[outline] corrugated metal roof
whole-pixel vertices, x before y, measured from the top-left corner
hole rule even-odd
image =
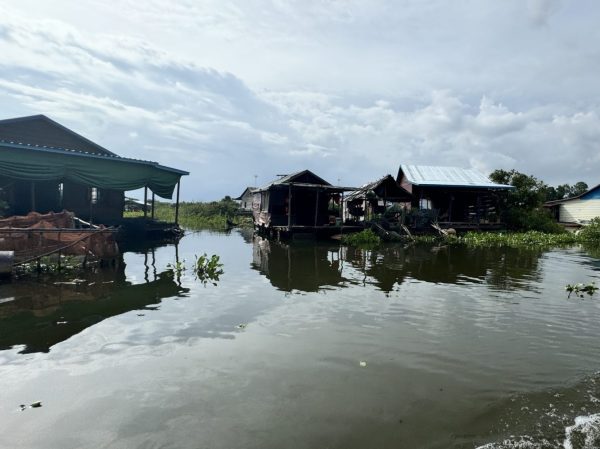
[[[434,186],[473,187],[491,188],[498,189],[512,189],[512,186],[494,183],[486,176],[474,169],[467,169],[456,167],[426,166],[418,165],[408,165],[402,164],[400,168],[410,183],[415,185]]]
[[[351,201],[358,198],[361,198],[368,194],[368,192],[373,190],[377,188],[381,184],[389,179],[395,183],[397,183],[392,176],[388,174],[377,180],[363,185],[348,195],[345,200],[347,201]],[[412,196],[410,192],[406,191],[402,186],[396,185],[397,189],[404,193],[408,199]]]

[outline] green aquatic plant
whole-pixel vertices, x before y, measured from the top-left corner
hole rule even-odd
[[[341,240],[344,244],[353,246],[372,245],[377,245],[381,243],[381,238],[370,229],[366,229],[362,231],[357,233],[343,235]]]
[[[185,259],[180,261],[178,259],[174,264],[168,263],[166,266],[167,271],[168,271],[173,275],[179,277],[185,272],[186,268],[185,263]]]
[[[473,247],[511,247],[515,248],[526,247],[548,247],[570,245],[582,242],[580,237],[572,233],[551,234],[537,231],[519,232],[476,232],[472,231],[459,236],[437,237],[433,237],[434,242],[442,241],[447,244],[462,244]],[[416,236],[416,241],[420,243],[432,243],[432,236]]]
[[[218,255],[213,255],[209,258],[205,252],[202,256],[196,256],[196,260],[194,266],[195,275],[197,280],[201,281],[205,285],[209,282],[216,286],[219,278],[224,272],[222,268],[223,266]]]
[[[581,283],[575,284],[567,284],[565,289],[568,293],[568,298],[570,298],[571,294],[575,293],[575,295],[583,299],[586,293],[589,297],[593,296],[598,289],[594,282],[589,283],[585,285]]]

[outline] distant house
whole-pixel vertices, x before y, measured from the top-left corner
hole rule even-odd
[[[342,192],[355,189],[336,186],[332,185],[309,170],[305,170],[292,174],[283,176],[263,187],[256,189],[253,194],[253,217],[255,226],[260,229],[286,233],[301,232],[311,232],[324,227],[339,226],[339,210]]]
[[[575,197],[559,200],[551,201],[544,204],[545,207],[551,210],[553,215],[559,223],[568,224],[585,224],[594,217],[600,217],[600,185],[597,185],[586,192]]]
[[[122,217],[125,203],[124,191],[146,188],[162,198],[171,199],[176,186],[179,193],[180,178],[188,172],[160,165],[154,162],[125,158],[119,156],[43,115],[36,115],[4,120],[0,120],[0,183],[1,193],[9,208],[4,214],[26,214],[31,211],[46,212],[66,209],[85,219],[90,219],[97,223],[113,223]]]
[[[397,180],[401,187],[412,194],[411,206],[414,208],[431,213],[435,219],[442,223],[451,223],[454,227],[461,223],[482,225],[498,223],[499,219],[498,202],[499,194],[514,187],[508,185],[496,184],[477,170],[452,167],[409,165],[402,164],[399,169]]]
[[[253,192],[257,189],[254,187],[247,187],[240,196],[234,199],[240,202],[240,209],[247,211],[252,211]]]
[[[375,181],[367,184],[350,193],[344,198],[344,218],[359,221],[363,221],[371,217],[376,214],[380,214],[385,212],[390,205],[410,204],[412,200],[412,194],[399,185],[397,181],[389,174]]]

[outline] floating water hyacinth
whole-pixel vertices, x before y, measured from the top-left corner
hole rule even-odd
[[[575,284],[567,284],[565,289],[568,293],[568,298],[570,298],[571,294],[575,293],[579,298],[584,298],[586,293],[590,297],[594,295],[598,288],[595,284],[595,282],[591,282],[590,284],[585,285],[581,283]]]

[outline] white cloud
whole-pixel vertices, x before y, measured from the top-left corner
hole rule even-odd
[[[101,1],[47,3],[24,0],[18,4],[0,1],[0,96],[4,117],[42,112],[118,153],[189,169],[193,174],[182,184],[185,199],[208,199],[234,193],[258,176],[261,184],[277,173],[310,167],[328,179],[358,185],[387,173],[396,173],[399,162],[472,166],[485,171],[498,167],[516,168],[552,182],[597,181],[599,106],[589,94],[598,90],[599,51],[589,45],[600,37],[597,21],[600,7],[586,0],[580,6],[540,0],[483,3],[410,0],[399,3],[383,0],[342,2],[253,0],[225,4],[215,0],[169,3],[121,1],[118,8]]]

